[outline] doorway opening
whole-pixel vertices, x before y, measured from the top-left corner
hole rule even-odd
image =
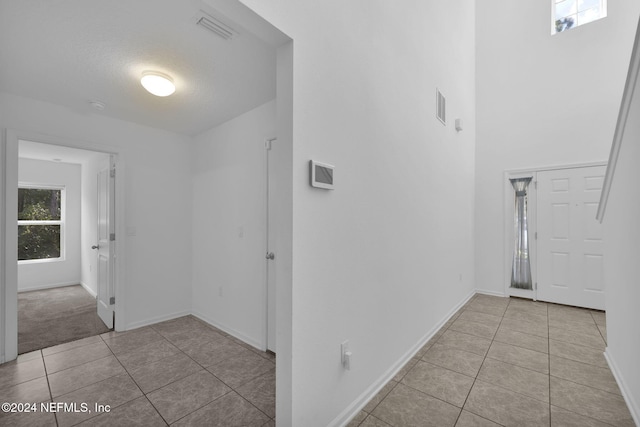
[[[111,154],[27,140],[18,138],[18,260],[17,273],[18,309],[18,355],[103,333],[113,329],[113,306],[107,307],[107,313],[100,316],[100,293],[107,302],[113,295],[113,265],[108,257],[106,262],[100,262],[100,233],[112,235],[115,212],[114,208],[115,189],[108,182],[101,187],[100,176],[106,174],[109,180],[114,158]],[[103,291],[99,289],[101,281],[108,285]]]
[[[247,242],[256,235],[264,240],[262,206],[239,210],[253,214],[259,226],[248,227],[245,222],[237,222],[238,215],[231,215],[232,228],[221,227],[222,231],[233,230],[229,240],[235,240],[238,247],[250,247],[257,252],[250,262],[261,275],[250,281],[250,292],[246,292],[238,286],[230,286],[225,276],[216,280],[218,286],[211,286],[211,262],[217,259],[208,255],[207,250],[222,248],[222,253],[228,253],[225,246],[208,239],[202,239],[202,246],[187,241],[189,235],[193,241],[204,233],[176,227],[165,227],[183,219],[180,215],[191,211],[202,214],[205,220],[203,230],[211,229],[211,224],[220,224],[211,212],[219,213],[222,203],[215,201],[213,211],[202,211],[189,205],[189,192],[193,191],[195,201],[212,200],[210,189],[215,182],[224,184],[220,191],[238,197],[238,192],[228,191],[230,185],[248,181],[246,171],[262,171],[262,153],[256,152],[257,168],[248,168],[244,157],[233,165],[243,165],[238,180],[208,179],[202,181],[203,192],[198,192],[189,175],[189,167],[195,169],[199,160],[217,161],[216,156],[207,156],[205,152],[193,156],[191,164],[182,155],[198,146],[198,141],[194,144],[182,144],[191,138],[195,139],[206,126],[214,126],[214,121],[196,129],[185,125],[183,135],[179,128],[174,130],[179,136],[161,134],[134,126],[113,126],[110,118],[91,118],[85,123],[82,111],[78,112],[76,107],[44,105],[34,113],[21,109],[7,119],[7,126],[24,126],[26,131],[2,130],[1,141],[3,168],[0,178],[0,191],[3,201],[9,201],[0,218],[0,235],[2,242],[2,255],[0,259],[0,301],[4,315],[0,320],[0,363],[15,359],[17,354],[17,267],[15,257],[15,248],[17,241],[15,208],[11,204],[17,197],[17,154],[18,137],[44,142],[47,138],[38,139],[40,135],[28,129],[38,129],[64,138],[76,136],[86,141],[69,143],[58,138],[56,144],[101,150],[105,147],[101,141],[110,141],[104,150],[121,154],[120,164],[126,165],[128,188],[124,187],[121,179],[117,179],[118,190],[117,199],[118,218],[116,243],[118,247],[116,294],[116,331],[138,328],[191,310],[194,315],[200,314],[202,319],[226,328],[226,332],[261,350],[266,343],[262,329],[267,305],[262,303],[264,284],[264,243],[250,246]],[[277,254],[278,283],[277,288],[278,311],[276,315],[278,338],[278,351],[285,357],[277,362],[279,402],[287,409],[280,411],[284,424],[291,411],[291,363],[290,359],[292,336],[291,317],[293,180],[293,43],[289,38],[240,2],[205,1],[192,3],[180,3],[180,7],[197,7],[202,10],[219,8],[226,21],[237,22],[240,35],[230,42],[215,39],[191,22],[195,36],[202,36],[180,49],[167,53],[166,58],[181,59],[172,62],[183,67],[183,78],[196,68],[185,58],[187,53],[198,52],[195,46],[207,43],[207,47],[198,58],[213,58],[211,46],[220,45],[235,58],[247,40],[256,36],[261,39],[256,45],[268,45],[273,52],[269,57],[269,67],[247,67],[245,62],[244,70],[253,69],[277,81],[274,102],[277,106],[271,119],[250,140],[261,146],[264,138],[276,129],[282,151],[282,158],[276,161],[280,192],[277,201],[285,212],[278,218],[281,234],[273,251]],[[207,95],[214,93],[226,106],[239,95],[220,96],[220,91],[227,86],[219,80],[226,73],[215,71],[209,66],[196,73],[193,80],[182,79],[185,97],[190,94]],[[185,208],[178,203],[156,217],[142,217],[148,211],[142,205],[150,198],[148,193],[170,194],[160,186],[142,188],[144,184],[155,178],[154,183],[168,183],[174,194],[180,192]],[[126,220],[146,220],[147,230],[159,223],[163,226],[141,250],[134,259],[126,259],[124,251],[133,246],[128,242],[124,245],[122,237],[136,236],[136,227],[125,223],[124,199],[128,206]],[[179,40],[185,40],[186,27],[192,16],[191,12],[166,15],[166,21],[154,20],[149,22],[162,23],[158,33],[168,36],[170,23],[177,23]],[[99,114],[112,115],[112,119],[134,122],[141,116],[133,114],[133,99],[120,103],[125,106],[124,114],[115,114],[109,109]],[[166,275],[155,280],[146,275],[165,259],[175,262],[163,265],[162,273],[185,272],[177,279]],[[218,110],[213,108],[198,108],[198,112],[216,119],[215,125],[229,122],[234,116],[214,118]],[[215,91],[195,90],[197,81],[215,77],[217,87]],[[136,7],[118,15],[125,16],[134,24],[134,32],[140,33],[139,21],[131,11],[145,9]],[[104,59],[104,65],[122,65],[114,55],[93,55],[97,59]],[[69,45],[64,36],[72,34],[66,30],[63,34],[51,33],[51,38],[58,45]],[[129,297],[127,310],[120,300],[125,282]],[[137,111],[144,117],[151,116],[150,102]],[[237,255],[233,260],[241,267],[235,270],[243,274],[247,270]],[[212,300],[222,298],[220,305],[223,310],[212,310]],[[260,196],[242,199],[261,205],[264,198]],[[262,174],[251,185],[263,191]],[[66,95],[46,101],[53,104],[72,98]],[[255,94],[253,79],[241,84]],[[256,127],[240,125],[236,128],[241,138],[244,131]],[[200,276],[204,278],[197,293],[193,285]],[[113,22],[102,14],[96,14],[101,16],[97,24]],[[167,256],[167,248],[178,248],[179,254]],[[167,235],[167,229],[170,235],[181,238],[179,247]],[[87,99],[88,93],[78,93],[73,100]],[[182,224],[199,224],[187,215]],[[99,86],[76,84],[73,88],[86,88]],[[251,300],[251,307],[238,301],[240,299]],[[232,322],[222,318],[224,314],[235,317]],[[179,165],[170,157],[174,153],[178,155]],[[104,93],[115,94],[117,90],[109,90],[107,85]],[[144,119],[152,128],[156,120]],[[165,146],[176,147],[175,151],[164,151]],[[194,266],[201,267],[203,274],[199,276]],[[124,90],[124,94],[134,94],[135,90]],[[175,271],[169,271],[168,265],[176,265]],[[85,40],[81,32],[75,40]],[[220,61],[224,63],[239,62],[241,66],[244,61]],[[196,262],[197,256],[203,256],[203,262]],[[178,8],[177,4],[164,2],[169,6]],[[180,185],[172,186],[178,176]],[[21,64],[15,63],[13,69],[20,69]],[[105,12],[120,9],[108,7]],[[169,119],[173,120],[177,115],[171,113]],[[173,296],[179,296],[179,301],[175,303]],[[95,50],[89,44],[87,52]],[[235,75],[244,76],[244,72],[236,72]],[[208,148],[218,144],[203,144]],[[276,63],[277,73],[271,71]],[[136,199],[145,192],[143,200]],[[162,55],[153,55],[159,61]],[[209,164],[202,166],[210,171]],[[189,254],[193,254],[193,260],[188,259]],[[155,143],[159,134],[160,144]],[[209,309],[216,316],[209,316]],[[172,49],[178,43],[170,43]],[[51,109],[56,114],[47,114]],[[188,293],[191,284],[192,296]],[[148,301],[142,298],[151,295]],[[225,169],[231,162],[220,168]]]

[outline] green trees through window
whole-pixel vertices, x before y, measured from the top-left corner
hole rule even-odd
[[[31,260],[60,258],[62,251],[61,241],[63,202],[63,189],[58,188],[54,189],[24,187],[18,189],[18,260]]]

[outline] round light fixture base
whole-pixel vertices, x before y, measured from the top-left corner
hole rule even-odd
[[[163,97],[169,96],[175,92],[175,86],[171,77],[163,73],[152,71],[146,71],[142,73],[141,84],[147,91],[156,96]]]

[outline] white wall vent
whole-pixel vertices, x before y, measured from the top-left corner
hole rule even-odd
[[[229,26],[224,23],[219,19],[212,16],[200,10],[195,19],[196,24],[210,31],[225,40],[230,40],[237,36],[239,33]]]
[[[444,124],[446,125],[446,100],[445,98],[440,91],[436,87],[436,115],[439,120]]]

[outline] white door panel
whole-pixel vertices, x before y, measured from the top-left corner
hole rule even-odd
[[[546,301],[604,310],[603,251],[603,237],[602,226],[595,218],[605,171],[604,166],[577,168],[537,172],[537,197],[538,203],[537,222],[538,238],[537,242],[538,258],[538,299]]]
[[[111,173],[111,167],[103,170],[98,174],[98,241],[97,245],[98,255],[97,269],[98,267],[97,304],[97,309],[98,315],[108,328],[113,328],[113,318],[114,306],[112,298],[115,296],[114,289],[114,250],[115,242],[111,241],[114,234],[114,215],[115,211],[114,206],[114,178]]]

